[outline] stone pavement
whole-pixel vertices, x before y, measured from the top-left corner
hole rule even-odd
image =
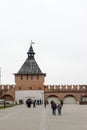
[[[56,129],[61,130],[87,130],[87,105],[66,105],[66,103],[63,107],[62,111],[62,115],[60,116],[56,115],[56,116],[51,115],[49,110],[47,107],[46,114],[46,130],[58,130]]]
[[[26,105],[20,105],[16,107],[0,110],[0,130],[87,130],[87,105],[69,104],[71,105],[64,104],[62,111],[62,115],[60,117],[57,113],[57,115],[52,115],[51,113],[51,109],[49,104],[46,108],[45,110],[44,106],[38,106],[35,108],[27,108]]]

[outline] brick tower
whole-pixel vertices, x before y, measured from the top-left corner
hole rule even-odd
[[[35,53],[33,49],[32,44],[33,43],[31,40],[31,44],[28,53],[27,51],[28,56],[26,60],[22,66],[19,70],[15,75],[16,90],[15,91],[15,99],[17,102],[18,104],[21,100],[24,104],[25,102],[28,98],[36,99],[39,99],[44,100],[44,81],[46,74],[42,72],[34,58]]]

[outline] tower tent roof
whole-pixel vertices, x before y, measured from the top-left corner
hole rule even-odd
[[[42,75],[43,74],[35,60],[36,59],[26,59],[26,60],[20,69],[17,74],[41,74]]]
[[[31,45],[28,52],[27,51],[28,57],[20,69],[16,74],[16,75],[25,74],[34,74],[32,75],[36,74],[43,75],[45,76],[47,74],[43,73],[42,72],[37,63],[35,60],[34,56],[35,54],[33,50],[32,43]]]

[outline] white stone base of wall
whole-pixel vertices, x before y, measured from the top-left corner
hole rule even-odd
[[[41,99],[44,103],[44,91],[38,90],[39,91],[35,90],[23,90],[21,91],[15,91],[15,101],[18,105],[19,104],[19,100],[22,100],[25,105],[26,101],[26,100],[30,98],[34,100],[34,99],[39,100]]]

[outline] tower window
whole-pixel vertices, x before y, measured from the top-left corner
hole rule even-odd
[[[32,88],[33,87],[30,87],[30,91]]]
[[[21,87],[19,87],[19,90],[21,90]]]
[[[26,79],[28,80],[28,75],[26,75]]]
[[[37,75],[37,79],[39,79],[39,75]]]
[[[22,81],[23,77],[21,74],[21,79]]]
[[[33,80],[33,75],[31,75],[31,80]]]

